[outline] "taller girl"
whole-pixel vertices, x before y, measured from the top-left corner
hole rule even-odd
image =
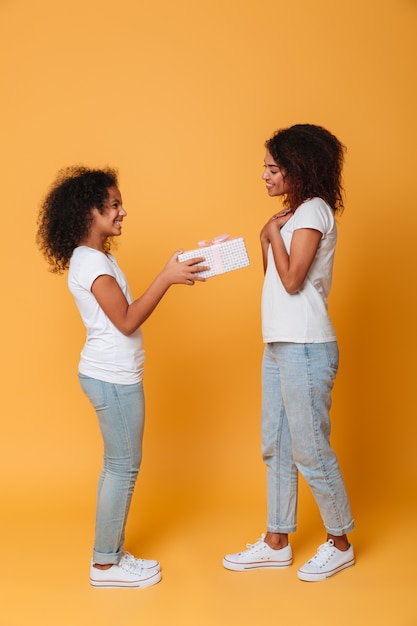
[[[273,215],[264,226],[260,235],[265,274],[262,301],[262,327],[265,346],[262,374],[263,385],[262,404],[262,440],[263,458],[267,467],[268,520],[266,535],[242,552],[225,556],[223,563],[226,568],[239,571],[261,567],[286,567],[292,563],[292,552],[287,535],[296,531],[298,472],[302,473],[311,489],[321,514],[327,537],[313,558],[298,570],[298,578],[307,581],[323,580],[354,564],[354,553],[346,535],[355,528],[348,498],[336,456],[330,445],[330,421],[331,393],[338,366],[339,357],[335,331],[328,315],[327,298],[331,287],[334,255],[337,237],[335,213],[343,209],[341,175],[345,148],[334,135],[321,127],[308,124],[300,124],[278,131],[267,141],[263,179],[270,197],[283,197],[284,210]]]

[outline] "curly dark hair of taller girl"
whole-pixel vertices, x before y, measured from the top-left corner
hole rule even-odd
[[[289,190],[284,199],[284,205],[294,209],[307,199],[314,197],[319,197],[325,200],[334,211],[343,211],[344,206],[343,201],[342,172],[345,147],[334,135],[322,127],[310,124],[299,124],[276,131],[272,137],[266,141],[265,146],[277,164],[284,170]]]
[[[38,227],[36,241],[41,251],[49,263],[51,272],[61,273],[68,268],[73,251],[88,234],[91,221],[91,211],[94,206],[102,213],[109,195],[108,188],[118,185],[118,172],[112,168],[92,169],[78,165],[61,169],[41,205],[37,222]],[[106,244],[110,250],[110,240]]]

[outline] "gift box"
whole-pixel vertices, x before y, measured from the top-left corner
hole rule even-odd
[[[210,270],[201,272],[202,277],[207,278],[242,268],[250,264],[243,237],[231,239],[228,235],[222,235],[209,241],[205,241],[199,242],[199,248],[182,253],[178,257],[179,262],[198,257],[204,257],[205,260],[198,265],[210,267]]]

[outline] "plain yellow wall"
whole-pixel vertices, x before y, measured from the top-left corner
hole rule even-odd
[[[109,164],[119,168],[123,197],[129,214],[117,253],[134,293],[139,294],[176,248],[193,248],[198,240],[225,232],[245,237],[252,266],[190,289],[175,286],[144,329],[148,357],[146,379],[148,415],[145,461],[173,481],[182,466],[193,465],[192,477],[215,483],[220,474],[225,490],[247,484],[258,461],[252,451],[252,438],[258,438],[260,337],[259,300],[262,278],[257,232],[277,206],[266,195],[261,181],[264,142],[276,128],[301,121],[324,124],[348,146],[345,174],[346,210],[340,221],[340,238],[330,307],[339,336],[342,360],[335,392],[334,421],[335,439],[354,501],[386,492],[387,481],[398,489],[415,477],[414,437],[416,433],[413,385],[415,368],[414,242],[416,221],[413,192],[416,162],[415,1],[356,2],[340,5],[328,1],[266,2],[143,3],[79,2],[64,3],[2,2],[1,9],[4,34],[1,43],[3,101],[1,118],[4,232],[1,250],[3,271],[3,417],[9,444],[1,462],[15,463],[14,445],[28,463],[17,462],[15,481],[72,480],[74,472],[89,472],[95,435],[75,374],[84,332],[66,287],[66,278],[50,275],[34,244],[37,205],[60,167],[79,162],[95,166]],[[74,445],[79,452],[76,467],[73,462]]]
[[[415,262],[416,209],[416,1],[412,0],[354,0],[342,3],[326,0],[246,0],[108,1],[1,0],[0,56],[2,113],[0,118],[3,231],[2,241],[1,472],[2,489],[16,506],[21,506],[22,494],[48,494],[75,487],[92,494],[101,454],[98,430],[90,408],[79,388],[75,372],[85,333],[63,277],[52,276],[34,243],[38,205],[58,170],[65,165],[116,166],[128,218],[115,252],[135,294],[139,295],[177,248],[192,249],[199,240],[225,233],[245,237],[251,266],[191,288],[174,286],[145,326],[147,422],[142,486],[168,524],[176,510],[191,500],[197,507],[226,505],[227,516],[243,504],[258,507],[260,523],[265,523],[264,470],[260,457],[259,409],[262,342],[260,327],[261,261],[257,234],[278,205],[267,197],[261,180],[265,141],[277,128],[304,121],[326,126],[348,146],[345,171],[346,209],[340,220],[339,240],[330,308],[340,342],[341,366],[334,393],[333,436],[359,526],[371,507],[380,507],[392,521],[397,510],[411,510],[410,494],[416,483],[415,349],[416,345]]]

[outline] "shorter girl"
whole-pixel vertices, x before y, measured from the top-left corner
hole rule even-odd
[[[61,171],[45,199],[39,212],[37,240],[53,271],[59,273],[69,268],[68,284],[87,330],[87,336],[79,364],[79,377],[82,388],[96,411],[104,443],[104,462],[99,481],[97,496],[95,542],[89,580],[94,587],[145,587],[155,584],[161,579],[160,566],[156,560],[138,559],[124,551],[124,536],[127,517],[141,461],[144,420],[144,399],[142,383],[144,359],[141,326],[153,311],[172,284],[194,285],[195,281],[205,281],[198,273],[208,268],[196,265],[204,259],[197,258],[180,263],[176,259],[181,250],[177,251],[143,294],[136,300],[132,299],[126,279],[110,250],[112,237],[120,236],[126,214],[118,186],[117,173],[111,169],[96,170],[83,167],[73,167]]]

